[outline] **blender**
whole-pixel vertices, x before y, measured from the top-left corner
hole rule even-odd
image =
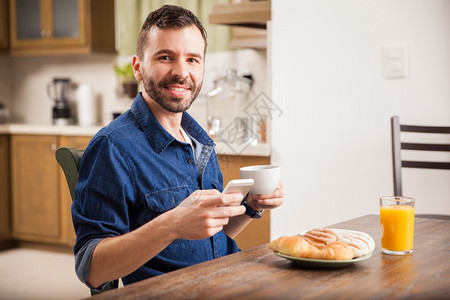
[[[71,106],[67,97],[67,93],[70,86],[70,78],[54,78],[47,86],[47,92],[49,97],[55,102],[52,111],[52,117],[54,125],[69,125],[74,123]]]

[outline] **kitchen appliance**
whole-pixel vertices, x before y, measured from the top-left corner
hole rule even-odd
[[[70,125],[74,123],[71,104],[68,98],[68,94],[70,87],[70,78],[54,78],[47,86],[47,92],[49,97],[55,102],[52,111],[52,117],[54,125]]]
[[[4,106],[4,104],[0,102],[0,124],[3,124],[9,122],[9,118],[10,114],[8,109]]]
[[[93,126],[97,124],[97,107],[94,95],[93,94],[91,86],[87,84],[80,84],[78,87],[76,95],[77,95],[77,116],[78,124],[82,126]]]

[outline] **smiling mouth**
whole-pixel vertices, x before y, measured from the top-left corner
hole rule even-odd
[[[178,92],[183,92],[190,89],[183,87],[167,87],[167,89],[172,90]]]
[[[184,98],[191,90],[189,87],[177,85],[175,86],[171,85],[173,86],[166,86],[166,89],[169,94],[173,97],[178,98]]]

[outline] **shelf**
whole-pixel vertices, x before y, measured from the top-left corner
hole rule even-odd
[[[233,26],[231,29],[231,37],[232,35],[231,44],[232,49],[244,48],[265,49],[267,41],[267,34],[265,29],[253,28],[239,27]]]
[[[266,29],[267,22],[271,20],[271,1],[247,1],[247,2],[224,4],[218,4],[213,6],[211,14],[209,16],[209,24],[215,24],[249,27],[254,28]]]

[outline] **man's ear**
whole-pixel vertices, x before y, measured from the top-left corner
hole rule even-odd
[[[139,59],[136,55],[134,55],[132,61],[132,65],[134,73],[136,80],[141,81],[143,80],[143,77],[141,73],[141,63]]]

